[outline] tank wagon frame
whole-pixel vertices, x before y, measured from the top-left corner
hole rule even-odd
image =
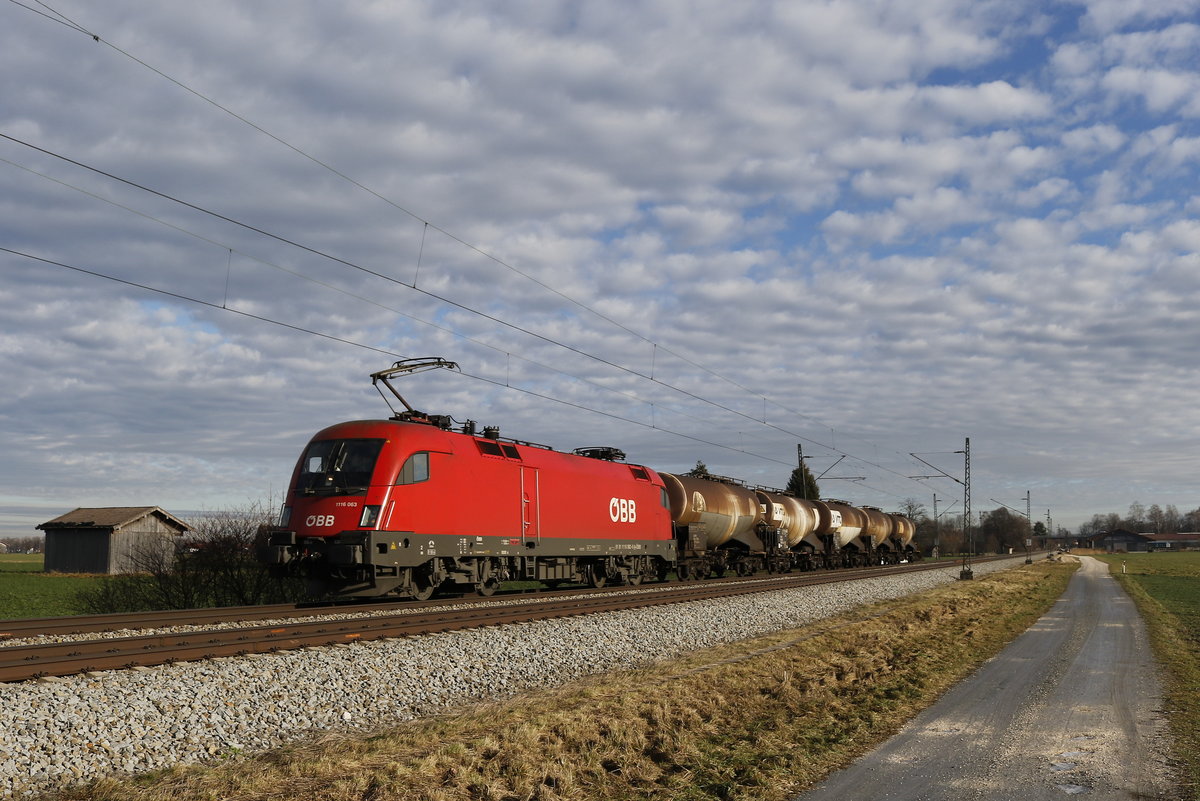
[[[453,584],[488,596],[507,580],[584,583],[595,587],[666,579],[673,569],[680,579],[828,568],[914,559],[911,522],[902,517],[840,503],[800,499],[775,490],[752,489],[733,479],[663,473],[624,461],[625,454],[616,448],[592,447],[565,453],[528,442],[501,437],[498,428],[478,429],[470,419],[453,429],[451,418],[414,410],[389,381],[395,377],[434,368],[456,368],[454,362],[431,358],[404,361],[371,376],[377,388],[386,388],[405,408],[386,420],[351,421],[331,426],[313,435],[295,467],[278,524],[267,528],[259,555],[275,575],[307,576],[313,594],[428,598],[442,585]]]

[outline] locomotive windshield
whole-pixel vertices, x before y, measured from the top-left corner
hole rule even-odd
[[[296,490],[310,495],[323,491],[335,494],[362,494],[370,484],[376,462],[385,440],[381,439],[343,439],[312,442],[302,458]]]

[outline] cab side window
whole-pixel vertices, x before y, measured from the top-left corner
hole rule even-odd
[[[412,484],[427,481],[429,477],[429,452],[419,452],[411,455],[405,462],[401,468],[397,482],[398,485]]]

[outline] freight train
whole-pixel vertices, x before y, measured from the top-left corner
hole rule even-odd
[[[501,436],[497,427],[478,430],[472,420],[455,426],[449,417],[415,411],[389,381],[396,376],[456,364],[439,358],[407,360],[371,376],[377,388],[386,387],[406,408],[389,419],[344,422],[315,433],[296,465],[278,524],[268,529],[260,556],[274,574],[308,576],[310,593],[344,597],[397,596],[426,600],[441,586],[455,586],[490,596],[503,581],[636,585],[648,580],[665,580],[672,571],[681,579],[869,565],[916,559],[913,523],[905,517],[834,501],[805,499],[719,477],[662,473],[625,461],[625,454],[615,448],[591,447],[568,453]]]

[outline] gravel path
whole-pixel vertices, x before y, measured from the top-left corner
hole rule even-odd
[[[665,661],[691,651],[795,627],[869,603],[901,597],[957,580],[958,565],[946,569],[716,600],[442,634],[43,680],[0,685],[0,798],[17,797],[110,774],[141,772],[184,762],[199,762],[237,753],[262,751],[327,730],[372,730],[436,712],[469,700],[505,697],[529,688],[559,685],[589,674]],[[977,576],[1023,563],[1023,558],[974,565]]]
[[[912,799],[918,801],[1053,801],[1075,795],[1106,801],[1144,801],[1178,799],[1168,766],[1166,731],[1158,673],[1142,619],[1132,601],[1110,575],[1108,565],[1085,556],[1060,601],[1006,649],[916,717],[901,733],[795,801]]]

